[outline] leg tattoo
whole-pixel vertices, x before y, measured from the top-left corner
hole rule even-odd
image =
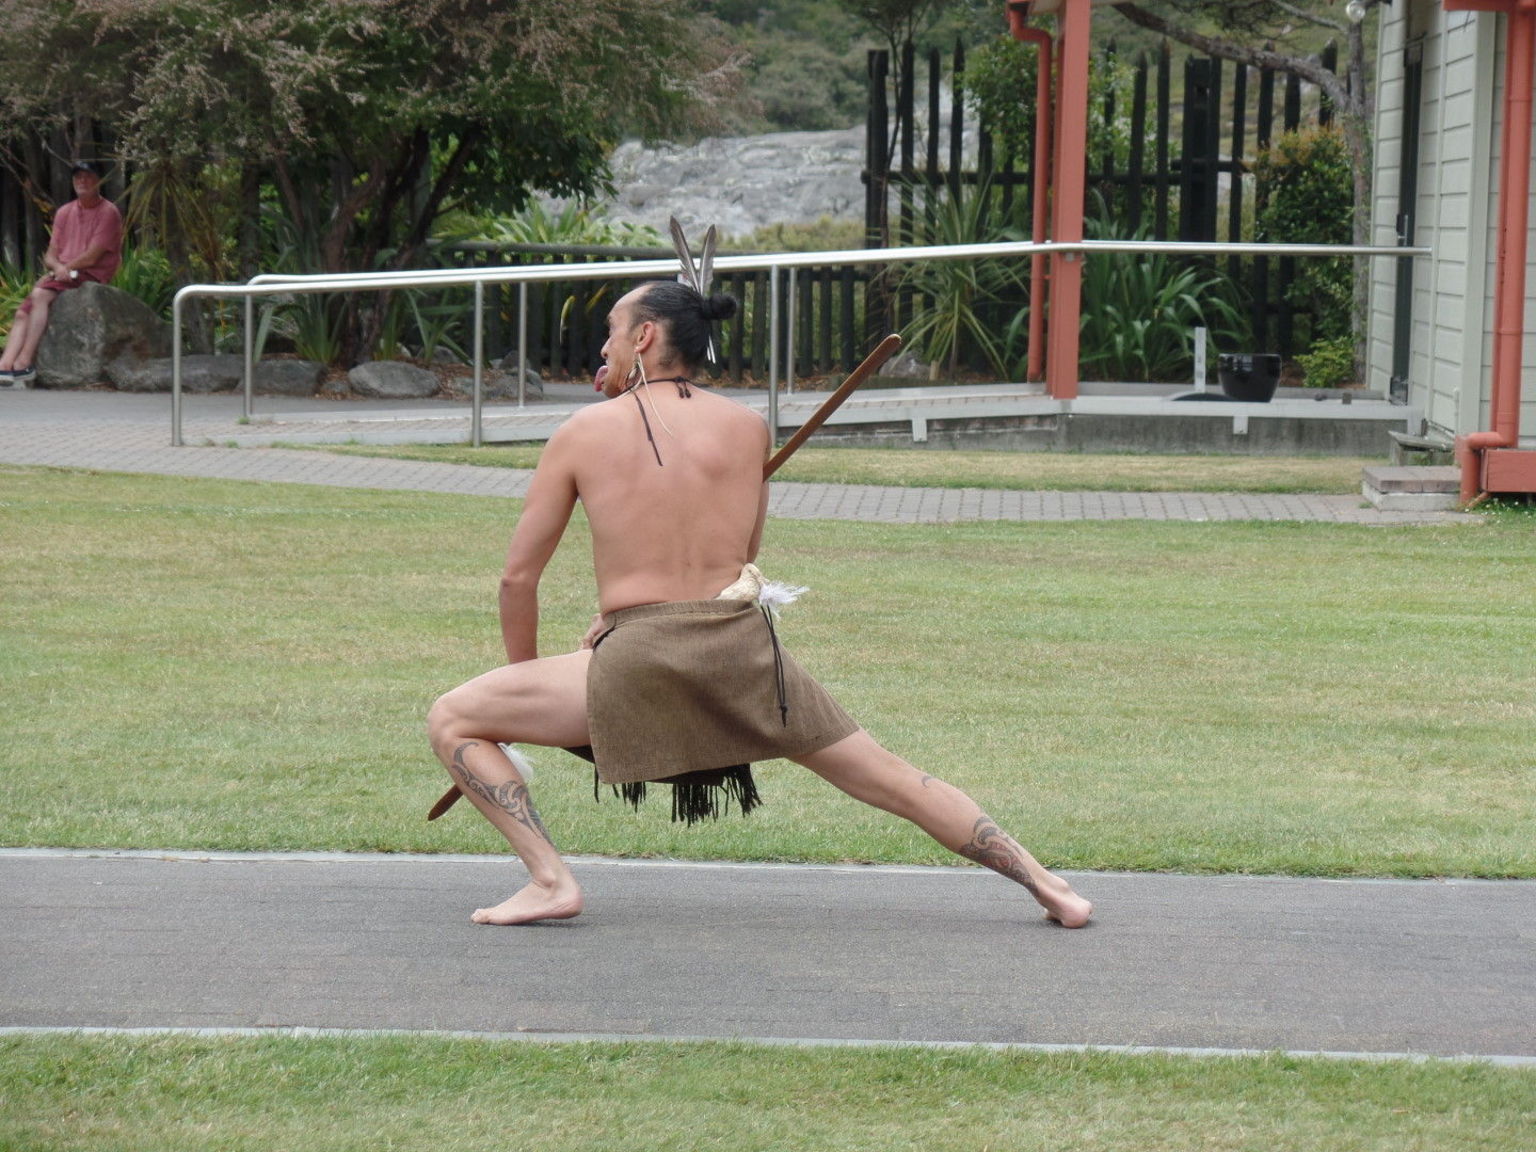
[[[984,814],[977,819],[971,840],[958,849],[958,853],[1022,885],[1039,900],[1040,896],[1037,884],[1027,871],[1022,861],[1022,851],[1012,837],[1003,832],[991,818]]]
[[[489,785],[474,774],[464,761],[464,755],[467,750],[479,746],[477,741],[469,741],[460,745],[453,753],[451,770],[463,790],[483,798],[538,835],[553,846],[551,839],[530,799],[527,787],[521,780],[513,780],[497,786]]]

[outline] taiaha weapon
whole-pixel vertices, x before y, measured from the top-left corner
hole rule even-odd
[[[857,389],[893,356],[902,344],[901,336],[893,333],[884,338],[878,346],[854,369],[838,388],[764,465],[763,477],[766,482],[846,400]],[[430,809],[427,817],[428,821],[436,820],[450,809],[462,795],[458,785],[449,788]]]
[[[788,459],[844,402],[848,397],[893,356],[902,344],[901,336],[893,333],[884,338],[878,346],[855,368],[838,388],[768,461],[764,468],[764,481],[772,476]]]

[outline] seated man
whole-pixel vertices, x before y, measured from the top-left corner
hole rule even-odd
[[[60,293],[89,282],[108,283],[121,263],[123,221],[117,206],[100,195],[102,175],[98,165],[90,161],[76,161],[72,168],[72,183],[76,198],[62,206],[56,214],[52,238],[43,259],[47,270],[17,311],[0,358],[0,379],[27,384],[35,377],[34,358],[47,325],[52,304]]]

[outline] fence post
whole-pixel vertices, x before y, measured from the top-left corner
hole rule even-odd
[[[779,267],[776,263],[769,270],[769,330],[768,334],[769,350],[769,419],[771,444],[776,448],[778,444],[779,431],[778,420],[779,342]]]
[[[474,283],[474,328],[472,345],[473,367],[472,412],[472,447],[478,448],[482,446],[482,428],[484,337],[484,281],[477,279]]]

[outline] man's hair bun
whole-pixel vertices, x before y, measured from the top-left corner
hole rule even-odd
[[[702,312],[705,319],[711,321],[721,321],[730,319],[737,313],[737,300],[732,296],[725,294],[715,293],[704,299],[702,306]]]

